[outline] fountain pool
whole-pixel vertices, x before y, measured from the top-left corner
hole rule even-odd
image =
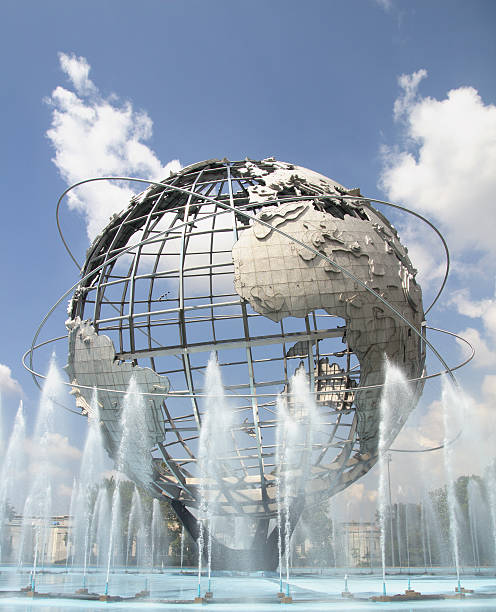
[[[391,611],[402,610],[461,610],[494,611],[496,607],[496,577],[494,568],[484,568],[480,574],[463,573],[463,588],[475,590],[473,594],[468,594],[462,599],[446,599],[422,601],[374,602],[369,599],[382,593],[382,573],[379,569],[374,573],[348,572],[348,588],[353,598],[343,598],[344,582],[344,570],[318,570],[311,568],[295,571],[289,580],[294,603],[282,605],[277,598],[278,575],[224,573],[213,575],[212,580],[215,597],[207,604],[211,610],[274,610],[289,605],[291,610],[355,610],[378,609]],[[170,568],[160,572],[136,572],[116,571],[110,575],[109,594],[119,594],[121,601],[102,602],[97,600],[82,600],[74,593],[82,586],[84,569],[80,568],[67,573],[64,568],[51,567],[37,576],[36,590],[37,595],[33,598],[13,593],[29,583],[29,569],[20,571],[15,567],[3,565],[0,569],[0,610],[35,610],[57,612],[68,610],[100,610],[108,608],[134,610],[194,610],[201,605],[192,603],[197,592],[197,568],[189,568],[181,572],[180,568]],[[425,594],[453,595],[457,577],[439,570],[426,574],[389,574],[385,577],[389,594],[404,593],[410,578],[411,588]],[[86,583],[89,593],[101,594],[105,591],[106,572],[88,570]],[[145,590],[150,592],[144,597],[134,599],[135,594]],[[206,574],[202,579],[202,589],[206,591],[207,581]]]

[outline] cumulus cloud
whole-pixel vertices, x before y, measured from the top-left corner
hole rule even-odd
[[[475,300],[471,299],[467,289],[463,289],[454,293],[451,300],[457,307],[459,313],[472,318],[481,318],[487,331],[496,338],[496,300],[494,297],[489,299]]]
[[[496,422],[494,418],[494,403],[496,399],[496,376],[490,375],[484,378],[481,397],[477,399],[458,388],[448,391],[444,396],[445,405],[441,399],[433,401],[423,412],[414,413],[391,448],[416,449],[425,449],[437,447],[444,442],[445,436],[452,442],[451,452],[452,474],[455,479],[462,475],[483,474],[485,468],[495,456],[494,441],[496,434]],[[419,501],[423,490],[431,490],[443,486],[446,482],[446,474],[443,450],[418,454],[404,453],[392,453],[391,476],[392,483],[402,483],[402,491],[397,493],[401,501]],[[447,410],[448,431],[445,432],[444,410]]]
[[[17,393],[22,395],[22,389],[18,381],[12,377],[12,373],[10,368],[4,364],[0,364],[0,393]]]
[[[476,353],[474,360],[474,364],[480,367],[488,367],[496,365],[496,322],[496,297],[477,300],[472,299],[467,289],[463,289],[454,293],[451,299],[451,304],[455,305],[459,313],[476,320],[482,324],[482,332],[472,327],[468,327],[459,333],[465,338],[474,346]],[[465,347],[461,346],[462,350],[466,351]]]
[[[420,221],[409,221],[401,225],[400,232],[401,240],[408,248],[408,253],[413,265],[418,271],[417,279],[422,288],[432,287],[438,289],[440,286],[446,270],[446,255],[441,243],[437,235]]]
[[[409,111],[417,101],[417,93],[419,84],[421,80],[427,77],[427,72],[425,69],[421,69],[409,75],[405,74],[401,75],[398,80],[398,83],[402,91],[401,95],[395,100],[393,109],[395,121],[401,119],[409,115]]]
[[[410,75],[401,75],[399,79],[401,93],[394,105],[394,118],[401,123],[404,137],[401,146],[382,148],[384,165],[379,184],[390,200],[401,203],[424,214],[436,222],[447,236],[451,248],[460,253],[468,249],[496,253],[494,230],[496,223],[496,208],[493,204],[496,182],[496,106],[485,104],[474,87],[462,87],[450,90],[444,100],[421,96],[418,91],[419,84],[428,74],[423,68]]]
[[[52,123],[47,135],[55,150],[53,161],[68,185],[87,178],[112,175],[131,176],[160,181],[181,168],[179,162],[174,160],[164,165],[153,151],[145,142],[151,138],[153,129],[152,121],[146,112],[134,109],[130,101],[121,102],[115,95],[105,98],[89,77],[90,65],[84,57],[59,53],[60,67],[68,78],[74,90],[58,86],[47,100],[52,109]],[[112,182],[100,182],[95,185],[87,185],[70,193],[68,199],[69,207],[82,213],[86,220],[88,237],[92,240],[105,227],[111,215],[125,208],[131,196],[137,191],[141,191],[144,187]]]
[[[38,444],[30,438],[26,439],[25,444],[27,454],[33,459],[30,465],[30,472],[36,473],[41,469],[48,470],[51,475],[72,475],[72,470],[69,469],[69,462],[78,462],[81,457],[81,450],[70,444],[68,437],[55,432],[47,434],[44,448],[41,451]],[[44,455],[45,460],[41,465],[39,462],[40,452]]]
[[[60,65],[62,69],[67,75],[78,93],[83,94],[91,94],[97,92],[96,88],[92,81],[89,78],[90,65],[89,65],[85,57],[78,57],[73,54],[69,55],[60,52],[59,57]]]

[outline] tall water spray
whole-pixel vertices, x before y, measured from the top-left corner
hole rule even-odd
[[[49,520],[51,513],[52,497],[50,451],[54,432],[54,420],[55,404],[61,395],[63,387],[60,375],[52,359],[42,391],[32,445],[35,452],[31,466],[31,479],[28,489],[28,494],[24,505],[21,541],[19,556],[19,563],[23,562],[24,556],[28,554],[27,547],[27,539],[31,540],[34,535],[33,576],[33,583],[39,561],[43,562],[48,542],[49,530]]]
[[[456,571],[458,592],[461,588],[460,581],[460,551],[459,547],[460,533],[460,528],[456,513],[456,498],[455,494],[453,464],[455,459],[453,442],[459,433],[460,421],[458,417],[458,413],[460,409],[461,394],[454,389],[451,383],[444,376],[442,387],[443,420],[444,424],[444,446],[443,453],[444,457],[445,473],[447,481],[447,494],[449,521],[449,530],[451,543],[451,547]]]
[[[386,553],[385,549],[386,539],[386,523],[388,496],[386,483],[388,467],[387,452],[392,442],[391,431],[399,431],[394,422],[403,419],[404,415],[409,412],[413,399],[409,383],[400,368],[385,360],[385,378],[380,405],[380,419],[378,449],[379,479],[379,493],[378,497],[379,505],[380,540],[383,587],[383,594],[386,593],[385,577],[386,573]],[[399,515],[396,520],[399,522]],[[390,513],[393,508],[389,508]]]
[[[104,461],[104,451],[101,431],[98,398],[95,389],[92,399],[88,416],[88,425],[87,434],[80,465],[79,477],[74,498],[72,514],[73,518],[72,536],[73,546],[73,557],[76,563],[83,566],[83,580],[85,579],[90,549],[90,528],[95,507],[96,488],[101,478],[101,472]]]
[[[287,434],[290,429],[289,425],[290,421],[286,398],[282,396],[278,396],[276,406],[277,421],[276,436],[276,490],[277,512],[278,548],[279,584],[279,590],[282,594],[283,556],[283,518],[286,525],[285,515],[286,509],[289,504],[285,498],[289,496],[289,488],[286,482],[290,478],[284,474],[288,472],[287,468],[288,462],[287,454],[288,454]],[[289,568],[287,567],[288,580],[289,578]]]
[[[213,522],[217,507],[216,501],[222,481],[231,474],[233,452],[233,414],[226,399],[219,366],[215,354],[212,354],[207,365],[205,380],[205,401],[199,438],[198,457],[198,473],[200,480],[200,499],[198,553],[199,557],[198,568],[198,596],[200,596],[202,563],[202,555],[204,550],[206,533],[208,588],[210,592],[211,582],[212,538]]]
[[[136,487],[134,487],[128,521],[126,556],[126,567],[128,566],[134,543],[136,565],[138,568],[145,565],[145,561],[147,546],[147,531],[145,527],[145,523],[144,512],[140,493]]]
[[[286,579],[286,595],[289,595],[289,579],[291,531],[291,520],[290,509],[293,501],[304,495],[304,489],[311,469],[314,440],[320,421],[320,415],[313,395],[310,391],[308,379],[303,368],[299,368],[290,380],[289,397],[285,394],[278,395],[276,406],[276,492],[279,566],[279,587],[282,592],[283,550]]]
[[[21,401],[16,415],[13,427],[5,453],[0,475],[0,562],[2,559],[2,552],[1,545],[3,542],[3,532],[4,524],[7,518],[8,504],[18,501],[19,497],[17,482],[18,474],[22,471],[24,460],[25,423],[22,400]]]
[[[477,481],[472,478],[468,481],[467,490],[469,527],[474,567],[475,571],[480,571],[481,561],[479,537],[479,532],[481,525],[481,515],[480,511],[484,506],[479,484]]]
[[[111,567],[119,566],[123,562],[122,553],[122,510],[121,499],[120,480],[116,479],[114,491],[112,497],[111,514],[110,533],[108,551],[106,581],[106,586],[105,593],[108,594],[108,590],[109,578]]]
[[[484,479],[488,496],[490,514],[492,531],[492,544],[493,562],[496,567],[496,459],[491,464],[486,467],[484,475]]]
[[[3,405],[2,396],[0,392],[0,464],[3,460],[5,451],[4,433],[3,428]]]
[[[74,476],[71,492],[70,502],[69,509],[69,516],[71,521],[70,526],[68,533],[67,545],[66,550],[66,570],[68,569],[69,565],[74,566],[75,549],[74,542],[75,536],[74,523],[73,519],[74,515],[74,509],[76,501],[78,490],[78,485],[77,480]]]
[[[121,504],[120,485],[124,473],[130,473],[142,482],[150,482],[152,474],[152,467],[150,450],[151,446],[146,418],[146,405],[135,380],[132,376],[122,403],[121,422],[121,438],[115,462],[116,472],[115,486],[112,503],[110,534],[108,550],[105,593],[108,594],[109,577],[112,560],[116,563],[123,562],[119,545],[121,537]]]
[[[428,532],[427,520],[426,519],[425,504],[423,500],[420,505],[420,523],[422,543],[422,547],[424,566],[426,574],[428,565],[432,568],[432,558],[430,544],[430,536]]]
[[[181,529],[180,544],[180,563],[181,571],[183,568],[184,558],[184,554],[185,534],[185,528],[183,524]]]
[[[108,558],[108,550],[110,538],[111,509],[107,487],[105,485],[101,485],[98,490],[95,502],[94,510],[92,515],[91,536],[91,540],[95,542],[95,564],[99,567],[104,567]]]
[[[432,497],[426,492],[424,499],[424,506],[426,529],[426,536],[427,544],[431,557],[431,568],[434,562],[440,565],[445,565],[449,564],[449,544],[443,536],[443,531],[439,514],[434,506]]]
[[[151,532],[151,551],[152,567],[156,566],[158,561],[157,556],[158,556],[157,552],[161,547],[161,535],[162,519],[162,515],[159,502],[155,497],[152,503]]]

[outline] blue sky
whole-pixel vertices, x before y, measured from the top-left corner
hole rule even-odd
[[[493,1],[281,0],[240,2],[189,0],[83,2],[3,0],[0,41],[2,142],[1,153],[3,211],[1,272],[3,281],[0,380],[6,436],[21,395],[32,427],[40,394],[19,362],[44,314],[55,300],[77,280],[77,271],[58,239],[55,221],[55,202],[69,182],[99,174],[128,174],[153,178],[175,159],[183,166],[210,157],[261,158],[272,156],[314,169],[371,197],[390,198],[425,214],[447,235],[454,269],[442,302],[429,316],[429,324],[465,334],[479,350],[476,360],[458,375],[471,399],[471,414],[486,438],[482,449],[489,459],[496,428],[492,412],[496,395],[495,205],[496,181],[496,80],[493,75],[496,56],[496,5]],[[115,186],[99,195],[90,190],[65,203],[61,214],[64,230],[76,255],[82,259],[90,240],[108,215],[125,207],[128,192]],[[418,269],[427,303],[440,282],[442,251],[430,235],[406,218],[392,215]],[[67,469],[59,475],[61,487],[70,483],[84,429],[80,418],[60,413],[60,457],[67,457]],[[436,388],[429,390],[406,436],[415,434],[419,442],[435,441],[441,433]],[[463,355],[456,342],[432,336],[451,365]],[[64,334],[64,309],[51,320],[46,336]],[[367,483],[356,489],[356,499],[367,495]],[[56,356],[63,366],[66,348],[61,344]],[[471,445],[465,445],[459,455],[466,458]],[[439,366],[429,359],[431,372]]]

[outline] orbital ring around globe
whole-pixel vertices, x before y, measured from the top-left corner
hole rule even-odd
[[[433,300],[424,312],[425,316],[431,310],[438,300],[442,293],[446,284],[449,275],[450,265],[450,253],[446,241],[444,237],[437,227],[426,218],[418,213],[400,205],[379,199],[342,195],[342,199],[346,199],[369,202],[373,202],[395,208],[412,215],[424,222],[435,232],[442,243],[445,252],[446,260],[445,270],[441,284]],[[105,181],[124,181],[137,182],[152,185],[164,185],[164,183],[133,177],[124,177],[108,176],[106,177],[95,177],[77,182],[72,185],[63,192],[57,201],[56,210],[56,223],[60,238],[69,256],[72,260],[77,268],[81,270],[81,265],[74,256],[64,236],[60,222],[60,205],[67,194],[75,188],[92,182]],[[278,201],[266,201],[268,205],[279,202],[311,199],[311,196],[302,196],[298,197],[279,198]],[[191,193],[186,190],[182,190],[186,193]],[[211,199],[212,203],[218,201]]]
[[[201,196],[206,200],[238,214],[255,222],[266,226],[312,252],[316,256],[329,263],[338,269],[385,305],[394,315],[402,320],[431,350],[445,369],[433,375],[409,378],[408,381],[420,381],[446,374],[448,374],[454,384],[458,384],[452,372],[463,366],[473,358],[475,351],[470,343],[465,339],[453,333],[442,330],[436,330],[455,336],[469,345],[472,350],[472,355],[463,362],[455,367],[450,368],[434,346],[400,313],[386,300],[348,270],[322,253],[276,227],[228,204],[206,196]],[[32,370],[32,354],[35,348],[37,338],[47,320],[64,299],[82,283],[102,268],[135,249],[156,240],[159,236],[166,236],[171,230],[165,230],[152,237],[131,245],[116,255],[112,257],[80,279],[65,292],[46,314],[33,339],[31,348],[24,354],[30,356],[30,367],[25,366],[34,377],[44,378],[43,375]],[[74,184],[64,191],[59,200],[59,204],[66,194],[76,187],[87,183],[105,180],[134,181],[160,186],[165,186],[189,195],[197,195],[191,191],[175,186],[149,180],[130,177],[97,177],[84,180]],[[358,198],[349,196],[355,200],[372,201],[396,207],[416,215],[423,220],[427,222],[423,217],[403,207],[391,203],[370,198]],[[441,288],[426,312],[432,307],[439,297],[446,281],[445,277]],[[382,387],[382,384],[354,388],[355,390],[377,388]],[[186,222],[178,225],[175,229],[180,229],[192,224],[194,222]],[[65,246],[75,263],[79,265],[72,255],[64,239],[62,237]],[[203,218],[216,216],[220,213],[213,213]],[[301,197],[307,200],[312,199],[310,195]],[[433,225],[429,224],[441,236],[440,232]],[[104,391],[115,392],[112,388]],[[447,248],[443,237],[443,244]],[[291,198],[292,201],[299,198]],[[69,382],[64,384],[71,386]],[[271,200],[266,203],[271,204]]]
[[[229,203],[201,194],[202,200],[214,203],[221,208],[229,210],[236,214],[246,218],[286,237],[301,247],[310,251],[317,257],[333,266],[350,278],[371,294],[414,331],[434,353],[446,370],[434,374],[411,378],[410,381],[422,381],[448,373],[456,385],[453,371],[468,363],[474,354],[473,348],[467,340],[444,330],[435,330],[458,338],[466,343],[472,350],[471,356],[462,363],[452,368],[448,366],[432,344],[400,313],[385,299],[368,286],[351,272],[326,255],[269,223],[233,206],[232,201]],[[24,365],[32,374],[36,383],[36,377],[44,377],[33,370],[33,351],[50,342],[66,337],[62,337],[36,345],[36,341],[44,325],[54,310],[76,287],[98,271],[98,267],[93,269],[68,290],[57,302],[45,317],[36,334],[30,349],[23,358]],[[57,205],[57,224],[64,244],[75,264],[79,266],[72,254],[62,234],[58,217],[58,208],[64,196],[72,189],[79,185],[100,180],[122,180],[139,182],[179,191],[190,196],[199,196],[195,192],[173,185],[129,177],[100,177],[79,182],[69,188],[62,194]],[[445,285],[449,267],[449,253],[446,243],[437,228],[422,216],[401,206],[378,200],[340,194],[342,199],[351,199],[355,201],[375,202],[394,207],[414,215],[428,224],[438,235],[442,242],[445,249],[447,260],[446,274],[441,287],[432,303],[426,311],[430,310],[439,297]],[[120,251],[115,257],[108,259],[99,267],[102,268],[123,255],[152,241],[152,239],[144,239]],[[308,195],[299,197],[279,198],[277,202],[266,201],[264,205],[279,204],[287,200],[294,202],[300,200],[312,200],[312,196]],[[356,386],[353,391],[358,392],[382,387],[382,384]],[[391,448],[392,451],[405,452],[426,452],[430,450],[436,450],[443,447],[439,446],[432,449],[426,449],[407,451]],[[98,390],[113,393],[125,393],[117,389],[97,387]],[[154,242],[161,236],[167,236],[169,229],[152,236]],[[192,221],[174,226],[175,230],[190,226]],[[257,397],[273,397],[278,394],[269,394],[257,393]],[[348,391],[335,389],[336,395],[344,394]],[[242,394],[237,393],[236,397],[251,397],[252,394]],[[82,384],[77,385],[81,388],[94,389],[94,385],[90,387]],[[157,395],[157,393],[151,393],[141,392],[143,396]],[[30,366],[26,366],[25,359],[29,354]],[[166,395],[170,397],[176,394],[170,390]],[[195,392],[194,397],[202,397],[201,393]],[[181,397],[188,397],[188,393],[181,393]],[[217,216],[220,212],[215,212],[212,216]],[[65,384],[72,386],[70,382]],[[322,196],[313,196],[317,198]]]

